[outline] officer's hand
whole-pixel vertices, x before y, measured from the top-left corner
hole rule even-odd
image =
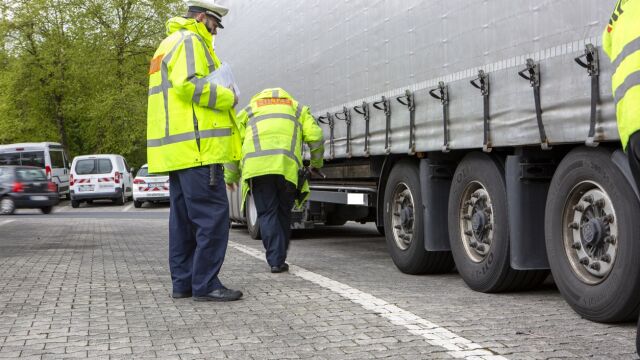
[[[227,183],[226,186],[229,191],[234,192],[236,191],[237,187],[238,186],[234,183]]]
[[[238,104],[238,100],[239,100],[237,95],[235,91],[236,90],[232,90],[234,94],[234,100],[233,107],[234,107]]]

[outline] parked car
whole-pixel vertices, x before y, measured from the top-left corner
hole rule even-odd
[[[107,154],[98,154],[96,155],[88,155],[78,156],[73,159],[70,178],[71,194],[71,204],[73,208],[77,208],[82,201],[91,202],[94,200],[109,199],[120,205],[124,205],[133,195],[133,178],[132,173],[134,169],[129,167],[125,159],[121,155]]]
[[[0,166],[0,215],[6,215],[13,214],[17,208],[39,208],[45,214],[49,214],[54,206],[59,202],[59,196],[56,185],[47,179],[45,172],[40,167],[24,166]]]
[[[144,164],[139,170],[134,180],[133,195],[134,205],[136,208],[140,208],[144,202],[152,202],[154,203],[164,201],[169,201],[170,196],[169,183],[169,177],[165,175],[148,174],[148,164]]]
[[[5,165],[12,165],[33,166],[38,167],[44,170],[48,181],[52,181],[56,185],[58,193],[62,196],[69,198],[69,172],[70,164],[61,144],[52,142],[43,142],[41,143],[21,143],[5,145],[0,145],[0,166]]]

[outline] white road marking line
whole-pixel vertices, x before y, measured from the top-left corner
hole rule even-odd
[[[68,211],[67,210],[71,207],[68,205],[65,206],[55,207],[53,212],[56,213]]]
[[[125,212],[126,212],[130,210],[134,205],[135,204],[131,204],[127,206],[120,211]]]
[[[375,312],[380,316],[389,320],[392,324],[405,327],[409,333],[425,338],[428,343],[448,350],[447,354],[455,358],[462,358],[472,360],[506,360],[506,358],[495,354],[491,350],[473,342],[416,315],[372,295],[321,275],[317,274],[295,265],[290,265],[290,273],[336,293],[368,310]],[[246,254],[261,260],[265,260],[263,252],[234,242],[229,241],[229,246]]]
[[[16,220],[7,220],[3,221],[0,221],[0,226],[2,226],[13,222]]]

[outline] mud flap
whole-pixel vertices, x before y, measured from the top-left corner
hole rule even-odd
[[[516,270],[536,270],[549,269],[545,241],[545,206],[551,178],[555,169],[554,165],[550,163],[538,163],[525,161],[522,156],[514,155],[506,157],[505,175],[507,192],[507,203],[509,216],[510,254],[511,267]]]

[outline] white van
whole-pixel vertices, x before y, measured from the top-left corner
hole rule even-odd
[[[5,145],[0,145],[0,165],[12,165],[35,166],[43,169],[48,180],[56,184],[57,190],[61,197],[69,198],[70,191],[69,184],[69,163],[68,158],[61,144],[52,142],[43,142],[41,143],[20,143]]]
[[[91,203],[93,200],[108,199],[113,200],[116,204],[121,205],[125,204],[133,195],[132,189],[133,187],[132,175],[133,169],[129,167],[126,161],[121,155],[107,154],[98,154],[96,155],[90,155],[78,156],[74,158],[71,166],[70,185],[71,204],[73,208],[79,207],[80,203],[84,201]]]

